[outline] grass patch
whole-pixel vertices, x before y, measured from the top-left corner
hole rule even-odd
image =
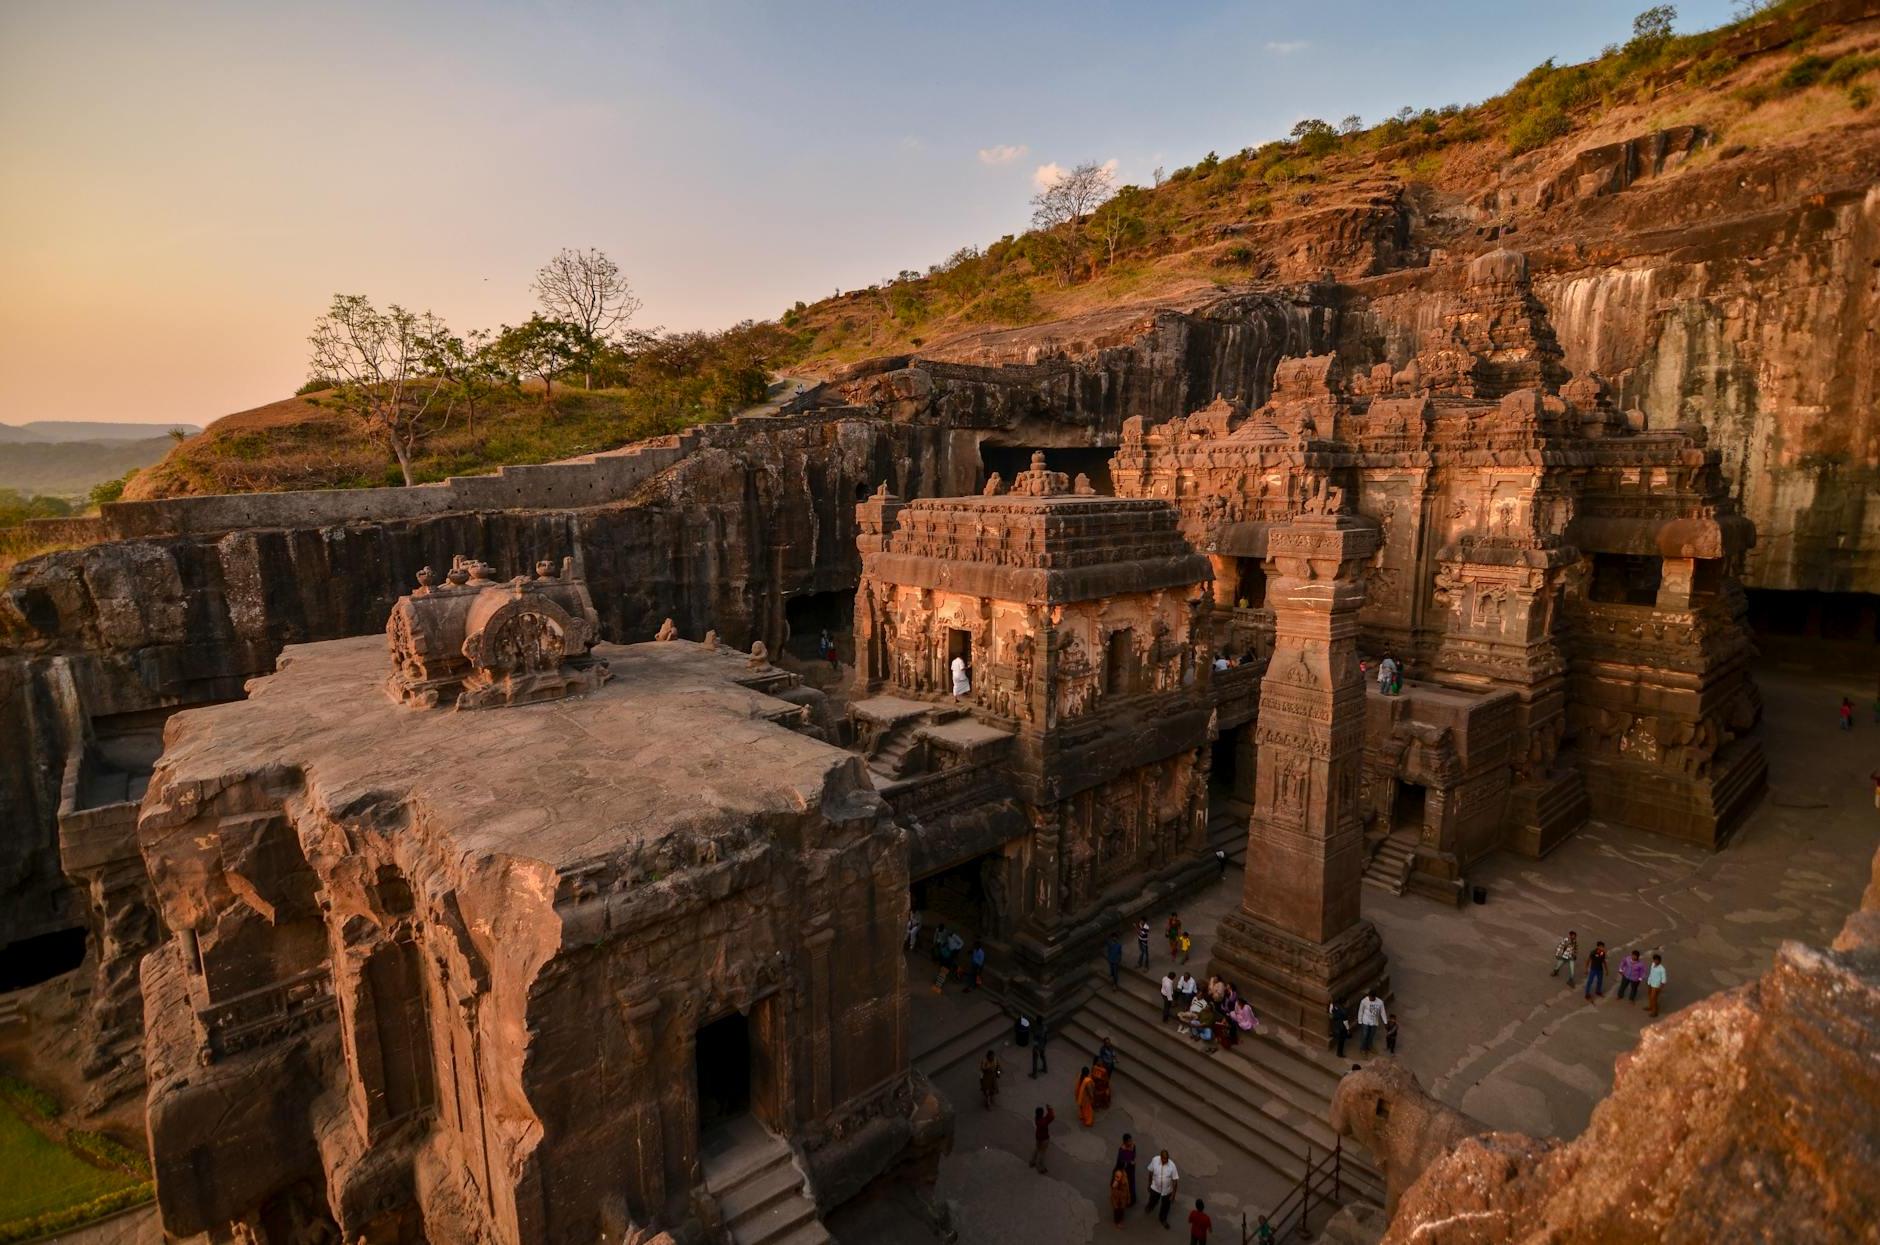
[[[81,1206],[146,1184],[122,1168],[98,1166],[59,1144],[35,1127],[12,1097],[0,1096],[0,1241],[28,1238],[7,1234],[19,1222]],[[133,1205],[140,1197],[123,1204]]]

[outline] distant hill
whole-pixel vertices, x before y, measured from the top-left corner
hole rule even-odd
[[[37,420],[18,425],[0,424],[0,444],[95,442],[122,442],[145,441],[165,434],[170,427],[180,427],[192,435],[202,430],[194,424],[161,424],[97,421],[63,421]]]
[[[147,436],[139,440],[105,439],[48,443],[16,441],[0,446],[0,489],[13,489],[23,494],[84,500],[95,485],[124,476],[128,472],[159,462],[176,443],[167,435]],[[151,426],[140,425],[147,435]]]

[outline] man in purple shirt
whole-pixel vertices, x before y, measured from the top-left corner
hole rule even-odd
[[[1633,1003],[1637,1002],[1640,987],[1645,978],[1648,967],[1638,949],[1633,949],[1619,966],[1620,981],[1617,996]]]

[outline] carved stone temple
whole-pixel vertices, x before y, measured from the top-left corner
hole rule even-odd
[[[1041,456],[1005,490],[996,479],[981,496],[901,502],[883,492],[860,507],[865,566],[856,606],[857,687],[850,713],[884,795],[910,830],[913,877],[935,919],[963,920],[986,936],[1017,1001],[1030,1010],[1059,1013],[1077,996],[1093,952],[1119,921],[1184,890],[1213,868],[1206,838],[1210,700],[1206,640],[1209,564],[1180,537],[1175,509],[1163,501],[1095,496],[1087,484],[1044,469]],[[955,697],[951,664],[957,657],[969,672],[970,689]]]
[[[136,830],[167,934],[143,965],[150,1132],[164,1230],[214,1239],[511,1242],[615,1242],[648,1225],[699,1235],[761,1210],[804,1225],[890,1169],[927,1170],[950,1130],[948,1111],[910,1068],[901,939],[909,879],[901,834],[856,756],[819,739],[790,674],[741,653],[685,642],[595,645],[586,585],[541,563],[535,576],[498,583],[473,563],[397,602],[385,641],[363,636],[289,648],[245,700],[175,715]]]

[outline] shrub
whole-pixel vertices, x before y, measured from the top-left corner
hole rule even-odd
[[[0,1094],[24,1110],[44,1120],[56,1119],[62,1112],[62,1107],[56,1098],[35,1086],[10,1075],[0,1075]]]
[[[30,1218],[0,1223],[0,1245],[34,1240],[81,1226],[154,1199],[154,1185],[147,1180],[100,1196],[82,1204],[44,1213]]]
[[[1772,100],[1778,92],[1777,84],[1769,79],[1744,85],[1732,93],[1733,97],[1753,110]]]
[[[146,1157],[104,1134],[88,1130],[72,1130],[67,1135],[67,1143],[75,1150],[102,1166],[112,1166],[147,1178],[151,1173],[150,1165]]]
[[[1734,69],[1737,62],[1735,58],[1719,51],[1694,64],[1687,74],[1687,83],[1694,88],[1707,88],[1722,80]]]
[[[1813,54],[1804,54],[1791,63],[1778,79],[1779,84],[1783,90],[1799,90],[1813,85],[1820,80],[1831,64],[1825,57]]]
[[[1537,148],[1568,133],[1572,125],[1563,110],[1541,107],[1524,114],[1509,127],[1506,137],[1510,154],[1517,155]]]
[[[1873,104],[1875,97],[1875,92],[1872,86],[1862,83],[1850,85],[1847,92],[1850,105],[1857,110],[1864,110]]]
[[[305,396],[309,394],[337,388],[337,382],[325,377],[315,376],[305,381],[295,392],[295,396]]]
[[[1821,75],[1821,80],[1826,84],[1838,86],[1847,85],[1856,78],[1880,67],[1880,55],[1847,54],[1834,61]]]
[[[118,478],[102,482],[92,487],[88,496],[89,502],[93,507],[120,500],[125,488],[132,477],[137,473],[133,470]]]

